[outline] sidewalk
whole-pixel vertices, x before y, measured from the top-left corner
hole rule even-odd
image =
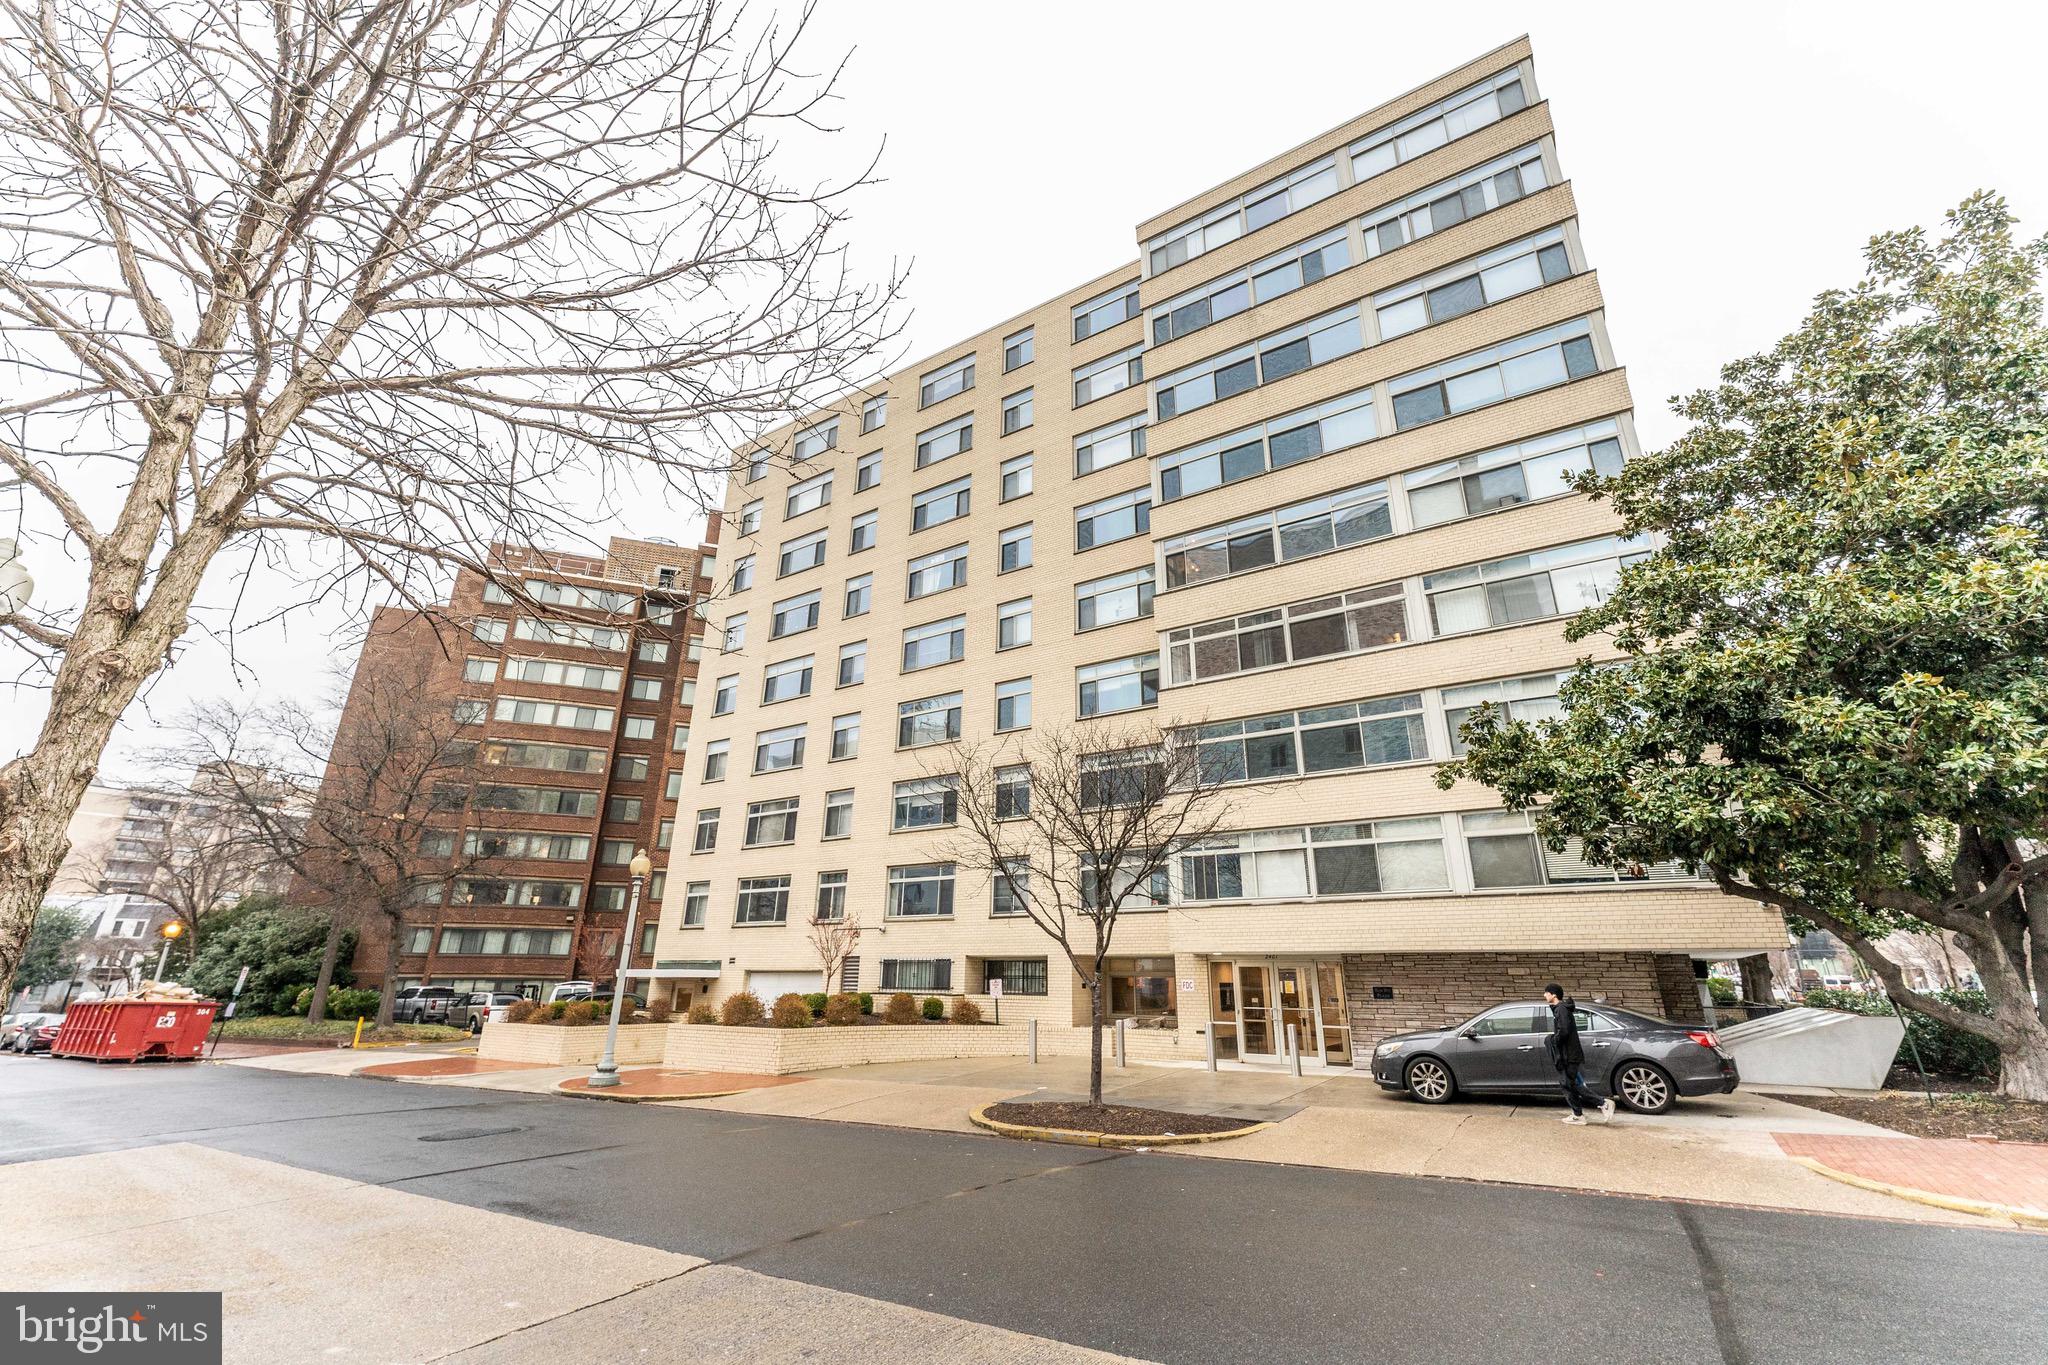
[[[2026,1226],[2048,1229],[2048,1146],[2029,1143],[1993,1143],[1968,1140],[1808,1133],[1777,1135],[1777,1142],[1788,1155],[1831,1178],[1933,1206],[2005,1217]]]

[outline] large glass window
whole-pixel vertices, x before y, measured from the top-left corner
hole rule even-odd
[[[1072,406],[1077,408],[1124,390],[1143,381],[1143,362],[1144,342],[1140,342],[1075,368],[1072,375],[1073,387]]]
[[[1534,143],[1436,184],[1361,218],[1367,258],[1374,257],[1546,188],[1548,180],[1539,145]]]
[[[1528,103],[1518,68],[1512,68],[1446,98],[1386,128],[1378,130],[1353,144],[1349,151],[1354,184],[1363,181],[1522,110]]]
[[[1150,313],[1153,344],[1164,344],[1240,313],[1255,303],[1265,303],[1323,279],[1352,264],[1347,228],[1338,227],[1296,244],[1249,267],[1215,279],[1157,305]]]
[[[822,922],[835,922],[845,920],[848,873],[844,870],[824,871],[819,874],[815,919]]]
[[[1604,602],[1618,583],[1621,569],[1650,553],[1642,538],[1606,537],[1427,575],[1423,581],[1435,634],[1442,636],[1573,613]]]
[[[821,591],[815,590],[774,603],[770,639],[777,639],[814,629],[820,622]]]
[[[969,413],[918,434],[916,441],[915,465],[921,468],[949,459],[971,449],[973,445],[973,414]]]
[[[971,476],[966,476],[915,495],[913,499],[913,531],[918,531],[967,516],[970,505]]]
[[[511,657],[504,661],[504,681],[609,691],[619,687],[622,671],[616,667],[580,664],[548,659]]]
[[[1084,582],[1076,586],[1077,632],[1153,616],[1155,569],[1149,564],[1132,570]]]
[[[1032,679],[1024,678],[998,683],[996,687],[996,730],[1003,731],[1028,728],[1031,724]]]
[[[1413,523],[1417,529],[1569,492],[1569,480],[1590,468],[1608,477],[1620,471],[1624,459],[1617,420],[1607,419],[1414,471],[1402,479]]]
[[[1145,534],[1149,531],[1152,491],[1148,485],[1078,507],[1075,512],[1075,544],[1078,552]]]
[[[1405,430],[1595,374],[1599,369],[1588,319],[1576,319],[1465,355],[1389,381],[1397,431]]]
[[[1357,653],[1403,642],[1410,637],[1402,584],[1394,583],[1267,609],[1172,631],[1169,636],[1169,670],[1172,686],[1313,659]]]
[[[926,373],[920,377],[920,408],[973,389],[975,381],[975,358],[972,354]]]
[[[1194,729],[1202,771],[1210,783],[1227,784],[1343,771],[1429,759],[1421,694],[1404,695],[1207,724]]]
[[[898,704],[897,747],[908,748],[956,740],[960,738],[963,708],[963,693],[954,692]]]
[[[957,777],[946,776],[898,782],[894,788],[892,828],[899,831],[934,828],[953,825],[957,819]]]
[[[483,878],[461,878],[453,882],[451,905],[500,905],[555,909],[572,909],[581,904],[583,887],[579,882],[526,879],[510,880]]]
[[[828,471],[794,484],[787,490],[785,504],[785,519],[795,517],[830,504],[833,481],[833,471]]]
[[[1171,501],[1361,444],[1378,436],[1372,389],[1354,391],[1306,408],[1160,456],[1154,461],[1162,501]]]
[[[729,759],[730,740],[722,739],[707,742],[705,746],[703,781],[707,783],[723,780],[727,774]]]
[[[881,989],[885,991],[904,992],[949,991],[951,987],[951,959],[885,959],[882,963]]]
[[[814,656],[807,655],[767,665],[764,672],[762,704],[770,704],[809,696],[812,689]]]
[[[710,892],[710,884],[704,880],[686,884],[682,924],[683,928],[702,928],[707,921]]]
[[[795,842],[799,798],[783,798],[750,803],[747,809],[744,846],[751,847]]]
[[[828,531],[821,530],[781,543],[778,554],[778,578],[821,566],[826,559]]]
[[[1078,342],[1138,315],[1140,310],[1138,281],[1134,280],[1072,307],[1073,340]]]
[[[838,420],[833,418],[798,433],[793,444],[793,456],[800,461],[807,461],[826,451],[836,448],[838,441]]]
[[[1006,529],[999,535],[999,573],[1005,573],[1031,566],[1033,559],[1033,529],[1031,523]]]
[[[583,730],[610,730],[615,713],[611,708],[586,706],[500,695],[496,700],[493,713],[494,719],[511,723],[561,727]]]
[[[516,621],[513,632],[515,638],[526,641],[575,647],[611,652],[623,651],[628,643],[625,630],[579,622],[549,621],[521,617]],[[477,637],[495,642],[503,640],[503,623],[497,622],[497,635]]]
[[[784,876],[745,878],[739,880],[734,923],[740,925],[779,924],[786,922],[791,878]]]
[[[1196,843],[1178,857],[1180,897],[1189,902],[1265,899],[1305,899],[1441,891],[1450,888],[1441,817],[1429,816],[1253,831],[1222,835]]]
[[[1160,379],[1153,387],[1157,413],[1160,420],[1189,412],[1360,350],[1364,346],[1359,304],[1351,304],[1245,345],[1199,361]]]
[[[807,725],[799,724],[763,731],[757,734],[754,756],[754,773],[783,771],[802,767],[805,749]]]
[[[1028,388],[1005,397],[1002,401],[1000,413],[1002,435],[1009,435],[1033,425],[1034,390]]]
[[[590,854],[591,840],[587,836],[549,833],[492,830],[467,832],[462,843],[465,856],[480,858],[512,858],[557,861],[581,861]]]
[[[890,867],[888,875],[887,915],[900,918],[949,916],[953,914],[955,866],[949,862]],[[885,961],[884,986],[888,988],[887,962]]]
[[[1572,274],[1562,226],[1519,240],[1375,295],[1372,300],[1382,341],[1430,326],[1568,278]]]
[[[987,958],[983,960],[983,993],[990,993],[989,983],[1000,981],[1005,995],[1023,995],[1042,996],[1048,994],[1047,958],[1016,959]]]
[[[1563,715],[1559,691],[1564,676],[1554,672],[1517,678],[1442,689],[1441,696],[1453,756],[1463,756],[1468,749],[1461,730],[1481,705],[1491,704],[1503,709],[1508,719],[1532,723]]]
[[[1310,557],[1378,539],[1393,533],[1385,482],[1375,482],[1166,540],[1162,545],[1168,589],[1191,586],[1296,559]]]
[[[902,672],[910,672],[959,660],[965,653],[965,615],[906,629],[903,633],[902,648]]]
[[[1032,362],[1035,357],[1035,328],[1027,327],[1003,339],[1004,371],[1009,372]]]
[[[915,600],[962,586],[966,583],[968,546],[961,544],[914,558],[908,562],[907,598]]]
[[[1074,439],[1075,467],[1077,477],[1145,456],[1147,415],[1142,412],[1077,435]]]
[[[1157,274],[1319,202],[1340,188],[1335,156],[1330,154],[1251,191],[1237,201],[1161,233],[1146,243],[1151,274]]]
[[[1088,717],[1118,713],[1156,704],[1158,689],[1158,654],[1154,652],[1082,666],[1077,671],[1079,715]]]

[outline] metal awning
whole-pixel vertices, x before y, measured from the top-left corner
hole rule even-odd
[[[715,979],[721,975],[721,964],[716,960],[658,960],[652,968],[629,968],[623,973],[626,977],[655,980],[664,979]]]

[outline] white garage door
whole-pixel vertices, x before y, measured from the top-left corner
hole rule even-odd
[[[771,1007],[779,996],[786,993],[807,994],[818,992],[821,988],[822,977],[820,971],[753,971],[748,973],[748,988],[767,1006]]]

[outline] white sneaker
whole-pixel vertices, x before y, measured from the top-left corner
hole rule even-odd
[[[1576,1114],[1572,1114],[1564,1117],[1561,1121],[1568,1126],[1585,1126],[1586,1120],[1583,1116]]]
[[[1616,1112],[1616,1101],[1611,1097],[1602,1101],[1601,1110],[1603,1121],[1610,1123]]]

